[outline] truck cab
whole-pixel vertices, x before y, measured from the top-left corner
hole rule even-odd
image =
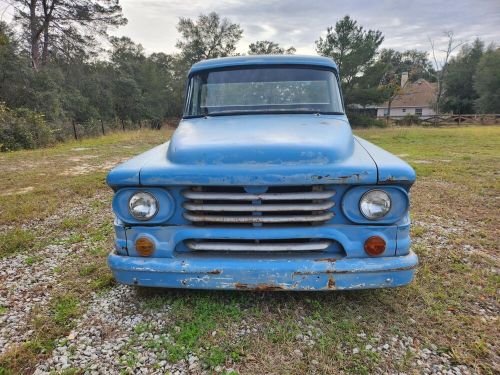
[[[344,109],[337,66],[331,59],[315,56],[243,56],[206,60],[193,65],[189,72],[183,118],[170,140],[118,166],[109,173],[106,181],[114,191],[113,208],[115,215],[115,249],[109,254],[108,263],[117,281],[121,283],[142,286],[173,288],[258,290],[316,290],[359,289],[403,286],[411,282],[418,259],[410,248],[409,191],[415,180],[415,172],[408,164],[390,153],[354,135]]]

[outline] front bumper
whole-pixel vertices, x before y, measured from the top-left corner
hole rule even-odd
[[[360,289],[394,287],[406,285],[412,281],[418,261],[416,254],[410,251],[409,255],[372,258],[313,259],[281,258],[264,258],[208,257],[194,256],[181,259],[169,258],[144,258],[110,254],[108,258],[108,263],[117,281],[124,284],[153,287],[203,289],[249,290],[327,290]]]

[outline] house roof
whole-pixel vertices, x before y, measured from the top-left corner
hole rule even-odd
[[[252,55],[250,56],[238,56],[204,60],[193,65],[190,71],[190,74],[194,72],[203,70],[238,66],[253,65],[270,65],[268,64],[279,65],[285,64],[288,65],[311,65],[331,68],[337,70],[337,66],[334,61],[329,58],[319,56],[297,55]]]
[[[431,83],[424,79],[419,79],[415,82],[406,84],[398,95],[392,100],[391,108],[404,107],[429,107],[436,99],[437,87],[437,83]],[[388,102],[385,102],[380,108],[388,108]]]

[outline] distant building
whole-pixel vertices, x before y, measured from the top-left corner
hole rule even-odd
[[[408,73],[403,73],[401,79],[401,90],[399,94],[395,96],[391,103],[390,114],[389,113],[389,102],[386,102],[377,107],[377,117],[382,117],[401,118],[408,114],[419,116],[421,118],[427,118],[435,114],[433,106],[436,100],[437,88],[437,84],[431,83],[424,79],[418,79],[415,83],[408,82]]]

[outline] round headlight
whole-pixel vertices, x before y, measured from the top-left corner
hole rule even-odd
[[[383,217],[390,211],[391,205],[391,200],[389,196],[385,191],[379,190],[370,190],[364,194],[360,200],[359,208],[362,214],[365,218],[372,220],[379,219]]]
[[[150,220],[157,214],[159,207],[158,203],[156,199],[152,194],[145,192],[139,192],[132,195],[129,200],[129,211],[134,218],[141,221],[146,220]]]

